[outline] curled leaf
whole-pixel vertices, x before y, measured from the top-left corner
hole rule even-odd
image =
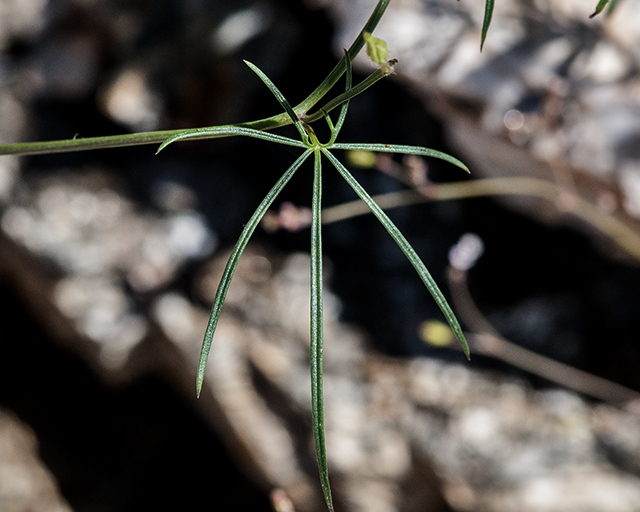
[[[389,52],[386,42],[373,36],[366,31],[363,35],[366,45],[366,53],[373,62],[379,65],[384,65],[387,63]]]

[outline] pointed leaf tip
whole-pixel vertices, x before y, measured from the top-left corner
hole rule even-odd
[[[590,20],[603,11],[609,0],[600,0],[597,5],[595,11],[589,16]]]
[[[492,19],[494,7],[495,0],[486,0],[484,16],[482,29],[481,36],[481,42],[480,51],[482,52],[483,48],[487,35]]]

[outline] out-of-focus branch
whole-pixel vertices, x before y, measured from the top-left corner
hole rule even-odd
[[[550,182],[541,179],[516,177],[514,178],[495,178],[454,183],[436,184],[432,183],[418,188],[373,196],[374,200],[384,209],[400,207],[429,201],[457,199],[486,196],[509,195],[521,195],[542,198],[556,205],[567,195],[562,188]],[[571,202],[563,201],[563,213],[569,213],[587,223],[606,236],[635,259],[640,261],[640,236],[632,229],[613,215],[593,204],[579,197],[573,197]],[[367,207],[358,200],[323,209],[323,223],[330,223],[369,213]]]
[[[573,390],[627,409],[640,414],[640,393],[626,387],[528,350],[505,339],[499,334],[477,308],[469,292],[467,284],[467,271],[450,267],[446,271],[453,303],[459,316],[474,333],[467,335],[472,352],[492,357]]]

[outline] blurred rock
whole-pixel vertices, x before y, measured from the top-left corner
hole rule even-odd
[[[46,4],[46,0],[3,0],[0,4],[0,48],[2,48],[13,38],[28,39],[36,35],[43,25]]]
[[[188,262],[205,257],[215,250],[216,238],[199,214],[190,209],[179,209],[163,214],[145,211],[123,196],[107,175],[96,170],[87,170],[77,175],[61,174],[19,185],[12,203],[0,216],[0,225],[4,233],[35,257],[54,263],[62,277],[52,284],[51,298],[57,310],[72,321],[79,333],[96,343],[105,366],[115,369],[125,366],[130,351],[143,341],[148,331],[148,322],[136,304],[135,294],[149,293],[166,286],[178,277],[179,270]]]
[[[38,442],[33,432],[24,424],[7,411],[0,409],[0,509],[4,512],[71,512],[72,510],[61,495],[53,478],[38,456]]]

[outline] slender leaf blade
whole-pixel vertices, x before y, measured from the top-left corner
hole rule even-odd
[[[346,100],[342,105],[339,117],[336,125],[334,130],[332,130],[332,136],[331,134],[330,144],[334,143],[345,121],[348,110],[349,100]],[[352,87],[352,62],[348,52],[345,50],[346,70],[345,92],[348,93]]]
[[[355,150],[359,150],[408,154],[436,158],[446,161],[460,168],[468,173],[470,172],[467,166],[455,157],[439,151],[427,148],[415,146],[388,144],[366,143],[336,143],[332,145],[332,149]]]
[[[322,179],[321,154],[319,150],[314,150],[314,175],[312,209],[311,248],[311,334],[310,355],[313,427],[316,452],[322,490],[329,510],[334,511],[329,481],[325,437],[323,386],[323,284],[321,211]]]
[[[300,133],[303,140],[308,142],[307,134],[300,120],[289,103],[272,81],[256,66],[250,62],[245,60],[244,62],[253,70],[274,95],[288,115]]]
[[[381,208],[375,203],[371,197],[335,156],[324,147],[322,151],[332,163],[360,198],[368,206],[399,246],[416,270],[418,274],[443,313],[446,319],[461,345],[465,354],[469,358],[470,354],[468,345],[461,327],[451,308],[421,259],[400,231]]]
[[[175,142],[185,140],[191,140],[208,139],[220,137],[237,135],[250,137],[302,148],[306,148],[306,145],[297,140],[263,131],[232,125],[210,127],[195,129],[185,130],[172,135],[161,144],[156,153],[157,154],[169,145]]]
[[[281,177],[260,204],[244,228],[229,257],[216,293],[200,354],[198,366],[196,385],[197,397],[201,393],[206,365],[212,342],[226,296],[240,258],[249,240],[260,221],[275,199],[297,170],[313,151],[308,149],[293,163]]]
[[[485,7],[481,38],[481,44],[480,51],[482,51],[491,22],[493,13],[495,0],[485,0]]]

